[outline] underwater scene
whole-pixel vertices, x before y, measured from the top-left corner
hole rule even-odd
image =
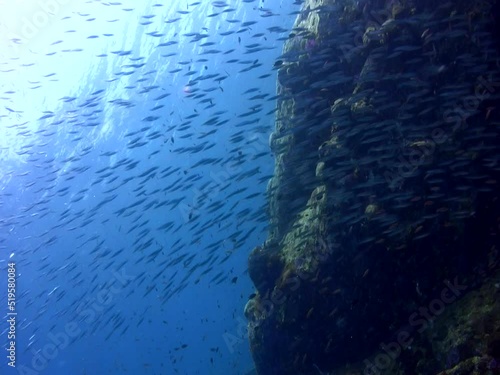
[[[500,375],[500,0],[116,0],[0,0],[0,315],[0,374],[30,375]]]

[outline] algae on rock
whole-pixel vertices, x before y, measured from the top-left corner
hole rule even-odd
[[[488,93],[484,78],[494,81],[500,80],[498,68],[499,43],[491,39],[496,27],[490,14],[496,1],[486,0],[480,5],[462,0],[456,2],[367,0],[306,0],[285,45],[278,70],[276,126],[268,141],[275,156],[275,172],[268,185],[270,232],[264,244],[250,252],[249,273],[258,291],[245,306],[251,351],[259,375],[313,375],[331,373],[342,375],[371,373],[366,361],[377,361],[380,345],[392,341],[402,329],[409,331],[414,341],[383,366],[376,367],[377,374],[454,375],[499,373],[494,361],[500,361],[498,291],[491,277],[498,268],[497,257],[500,202],[498,195],[500,148],[496,96]],[[467,294],[429,322],[429,328],[419,333],[408,318],[434,300],[443,288],[443,281],[456,279],[467,286]],[[452,109],[460,108],[464,97],[474,97],[474,107],[457,121]]]

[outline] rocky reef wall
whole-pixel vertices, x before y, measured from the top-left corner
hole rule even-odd
[[[275,173],[268,186],[271,229],[266,243],[250,252],[249,272],[257,291],[245,308],[253,357],[259,375],[366,374],[445,374],[492,373],[500,356],[500,318],[498,312],[498,260],[500,217],[499,185],[500,181],[499,43],[495,23],[499,21],[496,1],[486,1],[306,0],[278,62],[278,106],[276,126],[269,143],[276,157]],[[465,318],[476,315],[475,325]]]

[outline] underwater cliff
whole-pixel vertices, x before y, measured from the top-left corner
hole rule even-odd
[[[249,254],[249,273],[257,291],[245,307],[252,353],[258,375],[367,374],[495,374],[500,372],[500,321],[498,256],[500,219],[499,185],[500,181],[499,37],[494,24],[499,21],[497,1],[305,0],[276,67],[278,71],[276,125],[269,144],[275,156],[275,172],[268,186],[268,213],[271,226],[267,240]]]

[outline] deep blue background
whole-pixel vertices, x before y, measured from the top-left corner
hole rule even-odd
[[[4,355],[0,361],[2,374],[244,374],[253,367],[245,334],[244,305],[253,289],[245,269],[248,252],[266,238],[265,190],[274,165],[268,142],[274,119],[276,75],[272,65],[281,52],[284,33],[269,31],[271,27],[291,28],[297,6],[290,1],[263,5],[256,1],[201,2],[191,6],[174,2],[159,7],[147,1],[140,5],[131,2],[59,4],[49,15],[50,22],[29,35],[22,34],[25,23],[44,10],[34,3],[18,21],[22,44],[11,43],[2,61],[1,152],[2,173],[0,200],[1,301],[6,301],[6,264],[11,254],[17,265],[17,369],[9,369]],[[224,80],[203,79],[193,84],[190,80],[212,74]],[[6,317],[1,321],[2,341],[6,345]],[[130,275],[129,283],[115,275]],[[173,224],[167,229],[157,229],[169,221]],[[135,138],[142,147],[129,147]],[[168,46],[156,46],[169,41],[178,42]],[[119,211],[136,202],[141,202],[123,212]],[[149,116],[159,117],[151,121],[143,120]],[[153,166],[156,170],[140,177]],[[68,326],[78,333],[69,335]],[[243,22],[256,21],[245,28]],[[118,99],[129,106],[116,104]],[[177,264],[170,263],[183,255]]]

